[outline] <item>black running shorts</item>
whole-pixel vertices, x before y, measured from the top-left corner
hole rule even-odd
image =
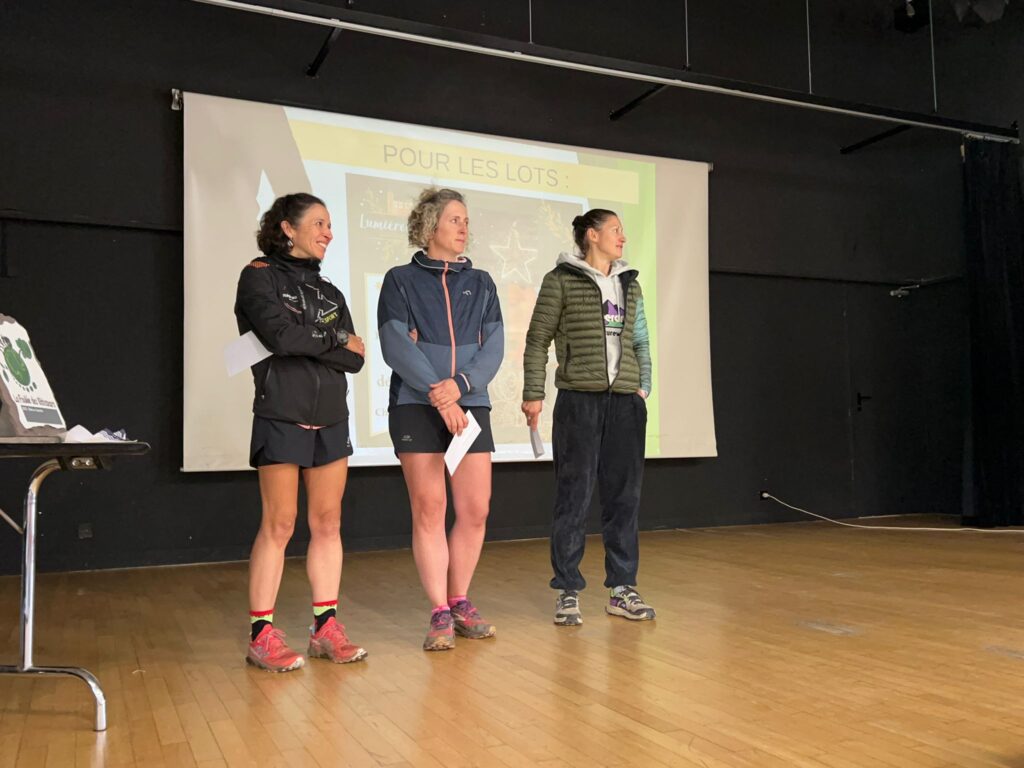
[[[307,429],[289,422],[254,416],[250,452],[250,465],[256,467],[273,464],[295,464],[303,468],[322,466],[352,455],[353,451],[349,435],[347,420],[317,429]]]
[[[396,454],[403,453],[445,453],[453,437],[448,430],[439,412],[433,406],[418,404],[391,406],[389,413],[389,430]],[[464,409],[472,414],[481,427],[481,432],[469,449],[468,453],[493,452],[495,448],[490,423],[490,408],[483,406],[476,406]]]

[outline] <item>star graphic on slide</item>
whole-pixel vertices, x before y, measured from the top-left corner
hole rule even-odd
[[[511,228],[508,239],[504,246],[496,245],[489,246],[493,253],[502,259],[502,272],[501,276],[503,279],[511,275],[518,275],[528,283],[531,279],[528,264],[538,257],[538,249],[524,248],[521,243],[518,230]]]

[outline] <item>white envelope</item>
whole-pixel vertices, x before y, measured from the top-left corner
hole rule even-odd
[[[468,425],[463,431],[461,435],[454,436],[445,454],[445,462],[450,475],[454,474],[461,461],[482,430],[472,413],[467,410]]]
[[[249,331],[227,345],[224,349],[224,360],[229,378],[272,355],[253,332]]]

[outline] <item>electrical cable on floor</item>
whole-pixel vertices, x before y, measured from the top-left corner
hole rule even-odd
[[[761,491],[760,497],[766,500],[770,499],[789,509],[841,526],[869,530],[904,531],[941,532],[945,533],[962,532],[1024,534],[1024,529],[1000,530],[966,527],[947,528],[927,527],[893,526],[882,526],[864,525],[844,522],[823,516],[789,504],[771,494],[766,491]]]

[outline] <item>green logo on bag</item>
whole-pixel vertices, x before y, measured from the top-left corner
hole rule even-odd
[[[33,355],[30,347],[25,340],[16,340],[16,347],[8,337],[0,337],[0,350],[2,350],[2,359],[0,359],[0,371],[3,375],[5,381],[10,384],[12,378],[23,390],[30,391],[37,389],[37,385],[32,382],[30,371],[24,360],[32,359]]]

